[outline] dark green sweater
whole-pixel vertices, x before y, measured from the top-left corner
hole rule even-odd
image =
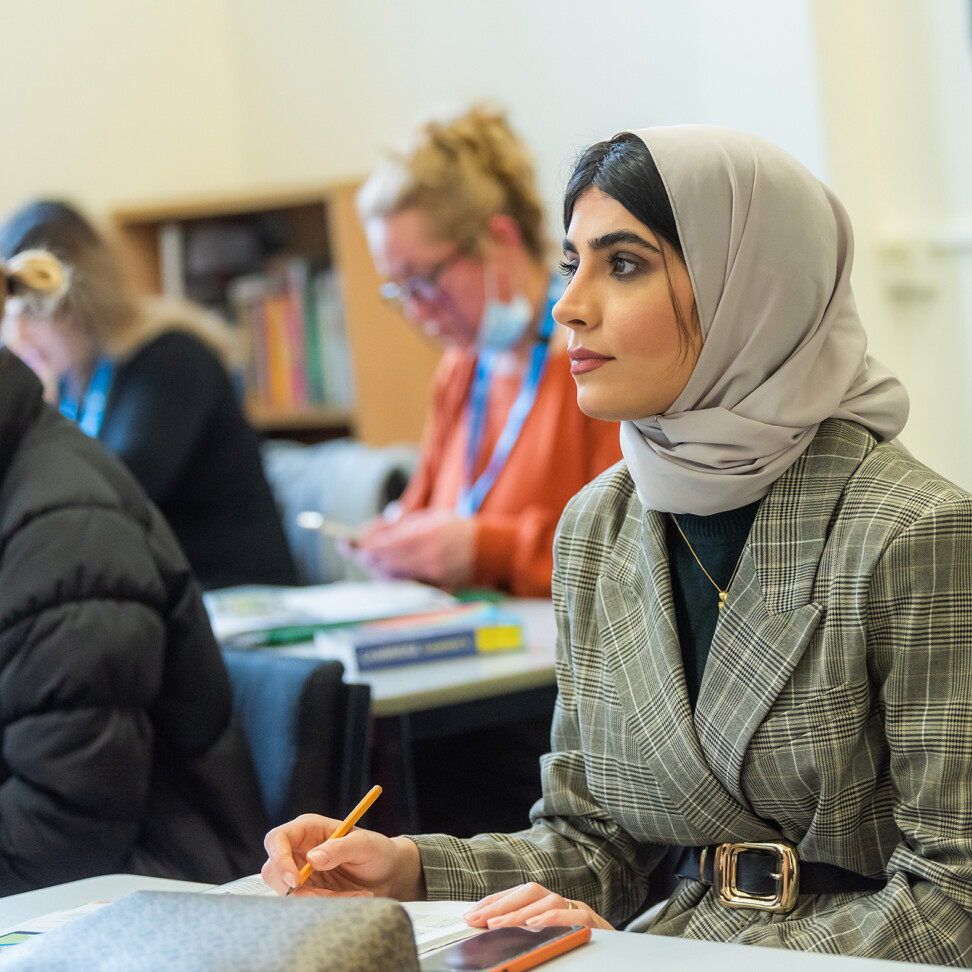
[[[717,589],[702,571],[669,514],[666,520],[666,537],[677,626],[689,698],[694,710],[718,615],[719,596]],[[677,514],[678,523],[705,569],[722,589],[729,582],[746,541],[759,506],[757,502],[740,508],[708,516]]]

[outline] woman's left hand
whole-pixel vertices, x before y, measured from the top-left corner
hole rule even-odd
[[[470,926],[491,928],[526,925],[532,927],[582,925],[603,929],[614,930],[612,925],[582,902],[564,898],[538,884],[532,882],[486,896],[463,914]]]

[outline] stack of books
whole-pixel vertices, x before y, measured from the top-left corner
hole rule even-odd
[[[520,650],[524,648],[522,621],[516,616],[493,603],[473,603],[453,606],[440,610],[360,624],[346,629],[319,631],[315,638],[316,649],[322,656],[338,658],[349,672],[363,672],[415,663]]]
[[[225,649],[246,650],[270,648],[289,654],[339,659],[350,674],[422,662],[521,650],[525,647],[522,620],[499,604],[484,601],[462,602],[439,589],[413,581],[395,581],[346,581],[307,587],[246,586],[206,592],[204,599],[216,638]]]

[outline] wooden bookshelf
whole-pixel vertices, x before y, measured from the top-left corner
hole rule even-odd
[[[354,397],[339,408],[324,404],[278,407],[248,402],[248,415],[255,426],[273,437],[291,436],[309,441],[348,433],[371,445],[419,441],[440,351],[408,326],[379,296],[379,282],[353,202],[357,183],[349,183],[151,202],[116,208],[112,214],[113,226],[136,283],[149,293],[172,292],[173,278],[186,270],[166,244],[166,233],[199,233],[199,227],[272,225],[278,250],[275,256],[307,258],[335,270],[343,302]]]

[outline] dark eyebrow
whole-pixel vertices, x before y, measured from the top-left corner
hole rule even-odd
[[[588,246],[592,251],[598,252],[619,244],[631,244],[643,247],[657,253],[661,252],[658,247],[631,231],[619,230],[588,240]],[[564,238],[562,242],[563,251],[575,254],[578,252],[574,243],[568,238]]]

